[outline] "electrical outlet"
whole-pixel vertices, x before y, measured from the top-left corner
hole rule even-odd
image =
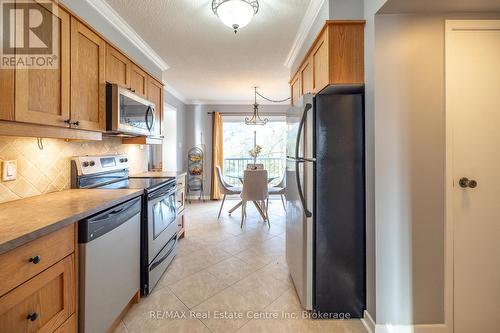
[[[17,177],[17,160],[12,160],[8,161],[4,161],[2,165],[2,181],[11,181],[16,179]]]

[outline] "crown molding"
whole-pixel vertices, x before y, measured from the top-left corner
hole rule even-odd
[[[189,104],[187,99],[179,92],[169,84],[164,81],[163,80],[164,88],[164,89],[179,100],[183,103],[185,104]]]
[[[308,35],[325,1],[326,0],[311,0],[304,16],[302,20],[295,38],[284,64],[290,70],[296,60],[300,51],[303,46]]]
[[[168,70],[169,66],[147,43],[105,0],[85,0],[86,2],[102,15],[102,17],[106,20],[124,36],[128,40],[134,45],[153,63],[162,71]]]

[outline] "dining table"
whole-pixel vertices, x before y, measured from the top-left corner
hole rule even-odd
[[[239,180],[243,185],[244,177],[244,171],[243,173],[239,173],[231,174],[232,173],[225,174],[225,178],[226,177],[234,179],[239,179]],[[236,205],[229,210],[229,214],[231,214],[232,213],[242,205],[243,201],[239,201]],[[261,215],[264,220],[268,220],[265,214],[262,209],[258,209],[259,214]],[[278,178],[279,177],[273,176],[269,176],[268,174],[268,184],[272,182],[274,180]]]

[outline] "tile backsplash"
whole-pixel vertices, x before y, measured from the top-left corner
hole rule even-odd
[[[41,194],[68,189],[70,185],[70,160],[72,156],[89,155],[120,154],[124,153],[129,156],[131,173],[137,173],[147,171],[148,167],[148,150],[146,146],[132,145],[123,145],[120,138],[105,138],[99,142],[68,142],[58,139],[43,139],[43,150],[39,149],[36,138],[12,137],[0,137],[0,165],[6,160],[17,160],[17,180],[2,182],[0,176],[0,203]]]

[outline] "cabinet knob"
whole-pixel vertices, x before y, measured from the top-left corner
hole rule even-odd
[[[478,184],[477,185],[477,181],[468,179],[469,178],[464,177],[460,179],[459,182],[460,187],[465,188],[476,188]]]
[[[71,125],[76,126],[78,127],[80,124],[80,122],[78,121],[74,121],[70,123]]]
[[[31,313],[27,315],[27,319],[31,321],[35,321],[39,316],[36,312],[32,312],[34,313]]]
[[[29,262],[34,263],[32,264],[37,264],[41,261],[41,257],[38,255],[35,256],[30,258],[29,257]]]

